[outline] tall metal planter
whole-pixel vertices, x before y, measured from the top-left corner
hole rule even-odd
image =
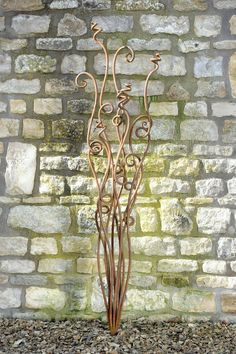
[[[135,58],[134,51],[129,46],[121,46],[115,53],[110,68],[108,51],[102,41],[98,39],[98,35],[102,30],[96,23],[92,23],[93,39],[102,49],[104,53],[104,59],[105,71],[101,89],[98,89],[97,81],[91,73],[82,72],[77,75],[75,82],[78,87],[84,88],[88,85],[86,79],[92,80],[95,95],[93,107],[88,124],[87,139],[88,149],[88,158],[92,173],[96,181],[98,196],[95,215],[95,219],[98,233],[97,259],[99,278],[110,330],[112,335],[117,333],[120,323],[122,310],[128,285],[131,268],[131,250],[130,229],[135,223],[134,217],[131,215],[143,174],[143,164],[150,142],[150,133],[152,125],[152,120],[148,111],[147,90],[150,77],[159,68],[158,63],[161,59],[158,53],[149,60],[155,65],[147,76],[144,87],[144,113],[135,118],[131,117],[127,109],[127,104],[130,99],[129,94],[132,89],[131,83],[127,83],[121,88],[117,78],[116,71],[117,57],[125,50],[127,63],[133,62]],[[104,102],[104,95],[109,69],[112,73],[113,82],[116,92],[116,106],[110,102]],[[104,170],[102,174],[97,167],[99,159],[105,160]],[[114,142],[114,133],[117,138]]]

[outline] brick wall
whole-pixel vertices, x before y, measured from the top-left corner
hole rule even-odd
[[[135,116],[143,109],[142,89],[145,77],[150,69],[149,59],[155,51],[160,51],[162,58],[158,74],[152,78],[149,88],[150,111],[153,117],[152,141],[149,154],[146,160],[144,178],[134,212],[136,222],[131,234],[133,255],[133,264],[124,316],[142,315],[163,318],[182,315],[184,319],[201,318],[236,318],[236,240],[235,236],[236,176],[236,158],[235,154],[236,130],[236,2],[232,0],[175,0],[171,1],[143,0],[55,0],[51,1],[33,0],[1,0],[0,35],[0,71],[0,139],[1,169],[0,182],[0,315],[33,318],[100,316],[104,310],[98,283],[96,267],[96,248],[97,240],[94,216],[96,188],[87,163],[86,129],[93,100],[91,85],[87,86],[85,93],[74,87],[75,74],[86,69],[95,74],[100,86],[103,70],[103,53],[91,40],[90,23],[95,20],[105,30],[101,36],[112,54],[118,46],[128,43],[136,52],[136,60],[131,64],[125,64],[123,55],[118,61],[118,70],[122,83],[132,82],[130,113]],[[114,89],[110,77],[105,93],[108,100],[114,100]]]

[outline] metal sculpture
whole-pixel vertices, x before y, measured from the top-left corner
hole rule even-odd
[[[117,99],[117,109],[111,102],[104,102],[104,95],[109,69],[109,57],[107,49],[102,41],[98,39],[98,35],[102,30],[96,23],[92,23],[93,39],[103,49],[105,60],[105,72],[101,88],[99,93],[97,82],[92,74],[87,72],[82,72],[77,75],[75,82],[78,87],[83,88],[87,87],[87,81],[80,76],[85,76],[92,81],[95,95],[93,107],[88,124],[87,141],[89,150],[88,159],[97,186],[98,194],[95,217],[98,234],[97,261],[100,283],[108,320],[111,335],[117,334],[121,319],[121,315],[129,280],[131,268],[131,245],[129,229],[136,222],[131,214],[142,178],[143,172],[143,162],[149,148],[152,120],[148,111],[147,89],[150,77],[159,67],[160,56],[157,52],[154,57],[150,59],[154,67],[147,76],[144,87],[144,113],[135,118],[131,118],[127,110],[126,106],[130,99],[129,94],[133,87],[128,82],[123,88],[119,87],[116,75],[116,68],[117,58],[121,51],[126,50],[126,62],[131,63],[135,58],[133,49],[127,46],[120,47],[114,54],[111,71]],[[116,134],[118,145],[116,150],[112,144],[111,132],[107,130],[106,117],[108,117]],[[106,160],[105,169],[102,176],[96,168],[97,158],[102,158]],[[127,199],[125,205],[121,205],[121,199],[125,195]],[[105,281],[103,278],[102,259],[104,260]],[[134,143],[141,143],[139,150],[135,149]]]

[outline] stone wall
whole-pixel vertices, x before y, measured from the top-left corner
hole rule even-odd
[[[149,88],[150,108],[154,121],[150,153],[146,161],[144,179],[135,211],[136,224],[132,232],[133,265],[124,316],[143,315],[162,318],[181,316],[186,319],[201,318],[228,318],[235,321],[236,305],[236,240],[235,236],[236,176],[236,157],[235,153],[236,133],[236,4],[235,0],[175,0],[171,1],[143,0],[55,0],[51,1],[35,0],[1,0],[0,81],[0,135],[1,139],[0,210],[0,307],[2,316],[38,318],[89,317],[101,316],[103,309],[96,273],[96,231],[94,223],[94,208],[96,189],[88,167],[86,152],[86,129],[93,96],[89,85],[85,94],[76,89],[74,83],[75,74],[86,69],[99,75],[99,84],[102,79],[102,52],[91,41],[90,23],[92,19],[105,28],[102,37],[113,54],[118,45],[128,43],[137,52],[134,64],[125,65],[121,59],[117,68],[123,82],[132,82],[132,103],[129,111],[135,116],[142,108],[142,86],[146,75],[150,68],[149,59],[155,51],[160,51],[162,58],[159,73],[152,80]],[[112,98],[112,88],[110,83],[107,87],[107,97]]]

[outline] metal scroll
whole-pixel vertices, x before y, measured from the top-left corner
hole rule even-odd
[[[147,89],[150,77],[159,67],[160,56],[158,52],[150,60],[154,65],[146,78],[144,88],[144,113],[135,118],[131,117],[127,109],[127,104],[130,99],[129,94],[132,89],[130,82],[120,87],[117,78],[116,69],[118,56],[125,52],[127,64],[133,62],[135,58],[133,49],[128,46],[122,46],[115,52],[111,65],[107,49],[98,36],[102,30],[96,23],[92,23],[93,39],[103,49],[105,71],[102,86],[98,90],[98,83],[92,74],[88,72],[80,72],[74,81],[79,88],[86,88],[88,79],[92,80],[94,91],[94,103],[88,125],[87,138],[88,150],[88,158],[91,170],[96,182],[98,194],[95,216],[98,235],[97,260],[100,283],[108,320],[109,328],[112,335],[117,333],[121,319],[121,315],[129,280],[131,268],[131,250],[130,229],[135,223],[134,217],[131,215],[143,174],[143,164],[150,142],[150,133],[152,125],[152,120],[148,111]],[[110,102],[103,101],[109,72],[111,70],[117,101],[116,106]],[[105,163],[102,175],[97,168],[98,158]],[[138,148],[136,143],[141,143]],[[126,199],[124,205],[124,196]]]

